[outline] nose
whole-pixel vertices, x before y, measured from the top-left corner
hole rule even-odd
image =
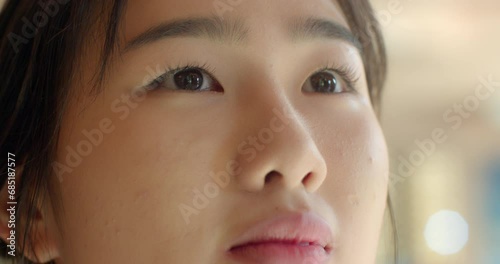
[[[317,190],[325,180],[327,172],[326,163],[315,142],[312,133],[298,111],[283,97],[268,94],[267,98],[260,100],[255,104],[247,104],[252,110],[247,110],[244,116],[245,123],[244,128],[245,134],[237,147],[236,161],[241,164],[242,172],[234,177],[239,187],[247,191],[256,192],[278,185],[284,188],[290,189],[303,188],[310,193]]]

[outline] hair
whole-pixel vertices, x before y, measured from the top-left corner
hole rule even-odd
[[[126,6],[127,0],[98,1],[40,0],[39,2],[24,0],[7,0],[1,11],[0,18],[0,103],[4,109],[0,112],[0,153],[15,152],[18,177],[22,174],[16,185],[17,210],[16,214],[17,224],[22,233],[18,238],[22,243],[18,248],[18,257],[14,259],[14,263],[33,263],[24,256],[34,250],[30,234],[38,209],[50,207],[57,209],[60,202],[55,190],[56,186],[51,165],[56,153],[62,117],[66,107],[67,98],[71,95],[68,87],[75,76],[77,62],[82,59],[81,52],[83,50],[86,37],[99,27],[105,37],[101,49],[100,68],[95,71],[94,88],[99,89],[106,77],[106,70],[114,53],[117,49],[121,19]],[[375,110],[379,113],[380,97],[386,74],[386,56],[384,43],[379,25],[368,0],[351,1],[347,0],[338,0],[351,29],[362,44],[362,54],[371,100]],[[0,187],[7,183],[7,164],[3,158],[0,164]],[[46,20],[40,19],[40,13],[47,1],[59,6],[46,14]],[[39,19],[35,32],[26,35],[27,18]],[[394,228],[394,220],[391,203],[388,196],[388,207]],[[0,254],[6,255],[6,244],[0,241]],[[91,24],[87,21],[99,21]]]

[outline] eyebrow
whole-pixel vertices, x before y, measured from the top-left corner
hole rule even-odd
[[[182,37],[207,38],[214,41],[234,43],[240,44],[248,39],[249,31],[241,20],[223,20],[217,17],[209,17],[207,18],[191,18],[165,22],[151,28],[142,33],[127,43],[125,47],[125,52],[162,40],[171,38]],[[319,39],[327,39],[342,40],[355,47],[361,51],[362,46],[358,39],[352,34],[350,30],[336,22],[330,20],[319,18],[308,18],[306,19],[296,18],[289,24],[288,33],[292,41],[305,41]]]
[[[293,21],[290,25],[289,30],[290,35],[294,41],[302,40],[302,41],[306,40],[325,39],[342,40],[355,47],[360,51],[362,51],[362,46],[360,42],[349,29],[338,23],[334,21],[329,20],[320,18],[309,18],[305,19],[297,19]]]
[[[211,17],[209,18],[191,18],[167,22],[161,24],[153,27],[128,42],[125,47],[125,51],[138,48],[147,44],[168,38],[183,37],[207,38],[216,41],[241,42],[247,38],[248,34],[248,29],[245,28],[242,22],[238,20],[234,21],[229,21],[223,20],[217,17]]]

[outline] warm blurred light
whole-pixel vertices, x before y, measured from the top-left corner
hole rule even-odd
[[[429,218],[424,233],[427,244],[430,249],[441,255],[450,255],[459,252],[466,244],[469,238],[469,231],[468,224],[460,214],[454,211],[443,210],[436,213]]]

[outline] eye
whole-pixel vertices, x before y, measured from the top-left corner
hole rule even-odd
[[[179,90],[195,92],[210,91],[223,92],[223,88],[219,83],[213,76],[213,75],[206,70],[199,67],[189,67],[180,68],[171,70],[152,81],[149,85],[146,86],[146,89],[151,90]]]
[[[341,73],[329,69],[325,69],[315,73],[308,78],[303,87],[303,90],[307,92],[332,93],[340,93],[347,92],[352,90],[352,84],[354,81],[350,78],[349,78],[347,73],[339,72]]]

